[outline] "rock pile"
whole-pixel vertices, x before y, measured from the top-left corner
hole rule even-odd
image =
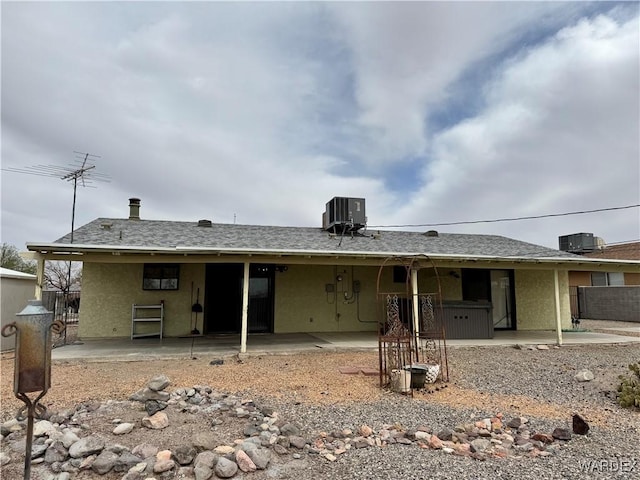
[[[82,427],[82,417],[102,406],[82,405],[75,409],[52,414],[47,420],[39,420],[34,427],[32,464],[45,464],[51,472],[46,480],[67,480],[80,471],[91,471],[97,474],[122,473],[121,480],[142,480],[154,478],[178,478],[200,480],[248,475],[258,470],[268,470],[276,457],[279,463],[294,462],[312,455],[332,462],[353,449],[384,447],[401,445],[439,451],[444,453],[481,459],[517,456],[535,457],[552,455],[573,434],[566,428],[557,428],[551,433],[535,432],[526,418],[518,417],[506,421],[501,414],[434,433],[429,427],[405,428],[392,422],[376,430],[367,424],[305,437],[299,425],[286,422],[269,406],[258,406],[252,401],[215,391],[207,386],[177,389],[171,393],[165,391],[171,382],[164,376],[156,376],[142,389],[131,396],[130,401],[144,404],[145,416],[136,424],[114,419],[113,438],[123,437],[140,428],[149,429],[149,437],[153,439],[153,431],[171,428],[172,411],[200,415],[215,413],[214,425],[231,417],[245,424],[241,437],[228,444],[220,444],[219,437],[210,429],[205,428],[191,439],[184,439],[184,444],[170,450],[164,449],[152,442],[139,444],[131,449],[116,443],[110,443],[98,434],[87,433]],[[25,446],[25,421],[10,420],[0,426],[3,446],[0,463],[23,462]],[[6,451],[15,452],[12,457]]]

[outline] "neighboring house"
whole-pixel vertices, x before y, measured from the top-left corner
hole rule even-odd
[[[529,330],[557,330],[560,341],[561,328],[571,328],[568,272],[572,270],[640,272],[640,262],[597,261],[560,251],[499,236],[366,230],[363,199],[337,198],[328,203],[321,228],[218,224],[205,220],[194,222],[140,220],[140,199],[130,199],[129,219],[99,218],[75,231],[72,245],[69,234],[53,243],[28,243],[40,269],[46,259],[83,261],[83,278],[79,333],[80,338],[131,337],[135,327],[145,333],[143,322],[131,322],[141,314],[133,304],[156,305],[152,315],[156,319],[163,310],[162,335],[170,337],[189,336],[192,332],[206,334],[241,333],[241,350],[245,350],[247,333],[277,333],[377,331],[385,292],[405,292],[411,297],[441,291],[448,338],[492,336],[494,328]],[[158,324],[150,321],[146,333],[157,333]]]
[[[590,233],[578,233],[559,237],[560,250],[578,254],[584,257],[592,259],[621,260],[631,260],[640,261],[640,242],[629,242],[612,245],[606,245],[602,239]],[[586,286],[609,286],[640,285],[640,273],[636,272],[610,271],[596,270],[592,271],[569,271],[569,283],[571,287]]]
[[[635,260],[640,261],[640,241],[636,242],[630,242],[613,245],[602,245],[599,249],[584,254],[585,257],[597,259]],[[624,272],[591,272],[591,286],[640,285],[640,273]]]
[[[36,275],[29,274],[4,268],[0,268],[0,324],[1,328],[8,324],[13,323],[16,319],[16,314],[21,312],[27,306],[27,302],[35,297],[36,287]],[[0,347],[1,351],[12,350],[15,348],[15,334],[8,337],[0,336]]]
[[[594,270],[592,271],[569,271],[569,278],[572,315],[578,318],[609,320],[640,321],[640,271]],[[580,233],[560,238],[560,247],[569,246],[576,247],[576,253],[595,262],[599,260],[606,261],[624,260],[640,262],[640,242],[629,242],[612,245],[607,245],[600,239],[589,233]],[[572,237],[573,242],[562,241],[567,237]],[[591,241],[592,237],[598,240]]]

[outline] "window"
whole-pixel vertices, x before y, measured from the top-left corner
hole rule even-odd
[[[393,269],[393,282],[396,283],[406,283],[407,281],[408,276],[409,272],[407,268],[403,266],[394,266]]]
[[[469,269],[463,268],[461,271],[461,279],[463,300],[468,301],[480,301],[487,302],[491,301],[491,291],[490,270],[484,269]]]
[[[624,274],[621,272],[591,272],[591,286],[624,286]]]
[[[607,273],[608,280],[608,284],[611,286],[623,286],[625,285],[624,278],[624,273],[620,272],[609,272],[611,273]]]
[[[143,290],[178,290],[179,280],[179,265],[175,264],[144,264],[143,283]]]

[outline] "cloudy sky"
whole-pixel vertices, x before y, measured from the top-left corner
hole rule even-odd
[[[426,225],[410,229],[499,234],[552,247],[563,233],[592,232],[610,243],[640,239],[639,208],[539,220],[432,227],[426,224],[527,216],[640,204],[640,65],[639,4],[602,2],[414,3],[318,3],[116,2],[26,3],[1,2],[2,240],[24,249],[26,242],[50,242],[70,231],[73,184],[57,178],[6,172],[42,164],[74,169],[75,150],[98,155],[93,172],[111,177],[109,183],[93,182],[94,188],[77,189],[76,227],[99,217],[127,217],[129,197],[142,198],[141,218],[291,226],[320,226],[325,203],[334,196],[365,197],[369,226]]]

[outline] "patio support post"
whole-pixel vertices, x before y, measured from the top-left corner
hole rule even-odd
[[[419,346],[419,320],[418,281],[418,269],[412,268],[410,272],[411,278],[412,297],[413,325],[416,347],[417,349]],[[417,350],[416,353],[417,356]]]
[[[559,282],[558,270],[554,268],[554,277],[555,303],[556,325],[556,336],[558,345],[563,345],[562,330],[562,324],[560,303]]]
[[[240,353],[246,353],[248,316],[249,292],[249,287],[250,263],[245,261],[244,266],[243,286],[242,295],[242,314],[241,337],[241,344]]]
[[[40,256],[37,259],[36,274],[35,297],[36,300],[42,300],[42,291],[44,280],[45,259]]]

